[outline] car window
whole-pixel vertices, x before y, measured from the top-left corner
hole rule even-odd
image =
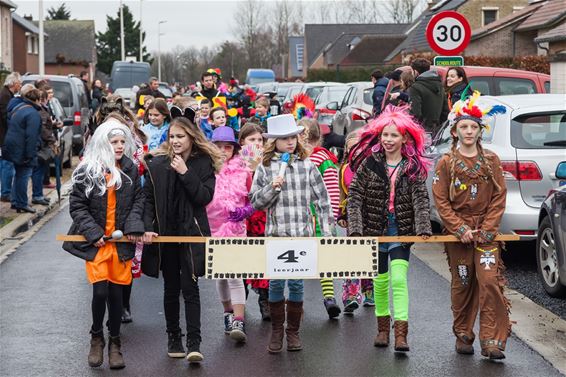
[[[84,86],[82,82],[78,83],[76,83],[76,85],[80,106],[82,108],[88,108],[88,100],[85,91]]]
[[[561,112],[528,114],[520,116],[512,120],[511,125],[511,143],[515,148],[522,149],[563,149],[566,145],[566,111]]]
[[[545,81],[544,84],[544,89],[546,93],[550,93],[550,81]]]
[[[338,101],[336,102],[341,102],[344,97],[346,93],[348,88],[346,87],[340,87],[336,88],[331,88],[328,92],[328,98],[327,102]]]
[[[66,117],[65,112],[61,105],[59,101],[55,96],[54,98],[53,98],[49,101],[49,105],[52,110],[54,115],[57,119],[62,120]]]
[[[73,107],[74,103],[72,93],[71,86],[69,82],[57,81],[50,81],[49,83],[52,87],[54,91],[54,95],[59,101],[63,107]]]
[[[357,88],[353,87],[350,96],[348,98],[348,105],[355,103],[356,96],[357,90]]]
[[[300,92],[301,87],[294,87],[289,90],[288,97],[289,100],[292,101],[294,96]]]
[[[440,130],[432,144],[435,146],[451,143],[452,139],[449,122],[445,122],[444,128]]]
[[[532,94],[536,93],[536,88],[535,83],[531,80],[527,79],[513,78],[497,78],[496,80],[497,90],[500,95],[511,95],[528,94]]]
[[[354,88],[352,87],[351,87],[346,94],[342,102],[341,107],[342,108],[346,107],[348,104],[349,99],[351,96]]]
[[[373,95],[373,88],[367,88],[363,90],[363,100],[365,104],[373,106],[372,93]]]
[[[323,91],[324,87],[311,87],[307,89],[306,88],[305,94],[311,98],[311,99],[316,100],[322,91]]]
[[[491,95],[490,84],[491,78],[485,77],[474,77],[470,79],[470,87],[474,90],[478,91],[483,95]]]

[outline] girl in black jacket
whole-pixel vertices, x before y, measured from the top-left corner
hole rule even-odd
[[[200,351],[201,336],[200,331],[200,300],[198,282],[198,277],[204,275],[204,244],[167,244],[147,245],[156,235],[183,236],[211,236],[205,207],[212,200],[215,186],[215,174],[220,170],[221,158],[219,150],[207,141],[199,128],[186,118],[178,117],[171,122],[167,141],[158,149],[146,156],[147,169],[144,190],[146,199],[144,217],[146,231],[144,238],[145,245],[142,260],[142,270],[144,274],[157,278],[161,269],[164,279],[164,308],[168,338],[168,357],[187,357],[188,362],[199,362],[204,359]],[[182,290],[185,303],[185,311],[187,330],[187,355],[183,347],[179,319],[179,295]]]
[[[105,343],[103,335],[103,323],[106,307],[109,311],[109,364],[111,369],[119,369],[125,366],[121,352],[120,331],[123,287],[132,282],[131,263],[135,250],[135,242],[141,239],[144,232],[143,216],[144,200],[139,176],[136,167],[130,159],[134,150],[134,142],[128,127],[114,119],[110,119],[99,126],[85,150],[84,158],[72,175],[73,188],[70,198],[70,212],[73,222],[68,234],[79,234],[84,236],[87,242],[65,242],[62,247],[72,254],[86,260],[86,269],[88,280],[93,286],[92,313],[93,318],[91,346],[88,360],[90,367],[99,367],[102,363]],[[106,242],[117,229],[127,235],[132,243],[120,243]]]

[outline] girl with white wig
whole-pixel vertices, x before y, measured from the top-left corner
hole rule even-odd
[[[69,233],[83,235],[87,242],[65,242],[62,248],[76,256],[86,260],[86,271],[89,282],[93,285],[91,343],[88,362],[91,367],[97,367],[102,364],[105,341],[103,334],[103,324],[106,308],[108,306],[109,347],[108,352],[110,369],[119,369],[125,367],[121,351],[120,332],[123,288],[132,282],[131,262],[135,252],[135,242],[141,240],[141,236],[144,232],[143,215],[144,199],[137,167],[131,160],[135,147],[132,133],[128,127],[114,118],[109,118],[97,128],[86,148],[83,159],[72,175],[73,188],[70,197],[70,213],[73,220]],[[131,242],[114,243],[107,240],[120,237],[125,234]]]

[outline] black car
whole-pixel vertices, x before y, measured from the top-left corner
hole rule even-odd
[[[536,249],[538,273],[544,288],[549,295],[555,297],[566,297],[566,161],[559,163],[555,175],[559,183],[559,187],[550,191],[540,210]]]

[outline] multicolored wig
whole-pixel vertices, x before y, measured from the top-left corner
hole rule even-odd
[[[402,146],[401,151],[402,156],[407,160],[407,171],[410,179],[425,178],[432,163],[431,160],[424,156],[425,150],[425,139],[426,133],[424,129],[409,112],[409,106],[398,106],[388,105],[379,116],[371,121],[361,130],[359,143],[354,146],[351,151],[349,157],[352,170],[356,171],[364,160],[373,153],[377,153],[384,154],[383,146],[380,142],[381,134],[385,126],[395,125],[401,135],[407,136],[407,142]]]
[[[315,104],[313,100],[307,95],[303,93],[299,93],[293,97],[293,100],[291,106],[291,112],[297,121],[303,118],[303,117],[312,118],[315,110]]]
[[[84,184],[85,188],[85,194],[88,198],[92,191],[101,196],[106,192],[107,187],[111,187],[115,185],[117,189],[121,187],[122,181],[122,175],[130,179],[120,168],[116,163],[114,150],[109,140],[115,136],[120,136],[124,137],[125,141],[124,155],[131,159],[136,149],[132,132],[128,126],[122,123],[115,118],[109,118],[97,127],[93,135],[86,146],[83,158],[71,176],[73,184]],[[110,174],[110,178],[108,182],[106,180],[106,174]]]

